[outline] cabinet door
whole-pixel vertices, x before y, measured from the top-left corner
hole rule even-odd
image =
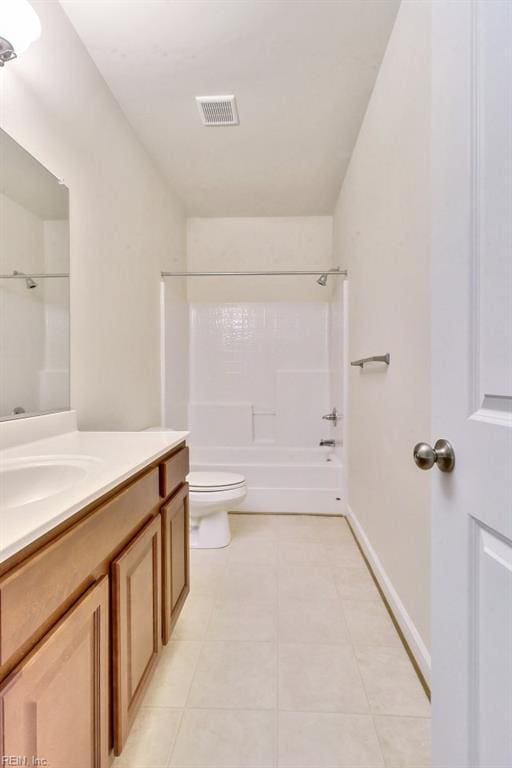
[[[164,595],[163,638],[165,644],[169,641],[172,629],[189,591],[189,516],[188,485],[185,484],[169,503],[162,508]]]
[[[107,768],[109,761],[108,749],[109,705],[109,648],[109,600],[108,579],[104,578],[88,590],[0,686],[1,724],[1,764],[7,764],[7,756],[17,756],[20,765],[47,765],[53,768]]]
[[[162,612],[161,589],[161,526],[160,515],[156,515],[142,530],[112,564],[113,646],[114,733],[114,753],[119,754],[125,742],[143,692],[154,668],[161,645],[161,618]]]

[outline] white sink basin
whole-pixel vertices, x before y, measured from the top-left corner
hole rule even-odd
[[[83,481],[104,463],[99,459],[91,456],[34,456],[25,458],[4,460],[0,466],[0,508],[7,509],[21,507],[56,495]]]

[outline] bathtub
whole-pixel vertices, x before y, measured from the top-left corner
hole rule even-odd
[[[320,514],[344,514],[342,486],[342,463],[334,453],[325,449],[282,448],[273,446],[223,447],[210,447],[190,446],[191,470],[238,472],[246,477],[248,489],[247,497],[239,508],[240,512],[278,512]]]

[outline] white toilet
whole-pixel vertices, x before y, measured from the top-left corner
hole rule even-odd
[[[241,474],[218,472],[197,472],[193,471],[188,474],[190,511],[190,547],[201,549],[226,547],[230,542],[231,538],[228,511],[235,509],[245,498],[247,491],[245,477]]]

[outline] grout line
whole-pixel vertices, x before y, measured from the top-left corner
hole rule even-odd
[[[405,637],[390,605],[381,587],[369,562],[360,544],[348,518],[346,521],[351,533],[379,593],[381,599],[388,613],[401,642],[413,667],[421,685],[429,701],[431,701],[431,690],[425,678]]]
[[[172,712],[201,711],[230,712],[274,712],[312,714],[320,714],[339,715],[380,719],[390,719],[431,722],[431,718],[424,715],[417,715],[390,713],[389,712],[373,713],[370,709],[366,710],[342,709],[308,709],[301,707],[285,708],[267,707],[268,708],[245,706],[207,706],[203,705],[186,707],[158,706],[152,705],[150,706],[142,706],[139,711],[146,710],[160,710],[165,709]]]
[[[372,715],[372,725],[381,754],[383,761],[383,765],[387,767],[388,763],[385,756],[383,744],[375,721],[375,717],[376,716]]]
[[[190,709],[193,708],[189,706],[189,700],[193,685],[197,675],[197,672],[205,644],[205,640],[201,642],[201,647],[199,651],[194,669],[189,686],[187,692],[183,709]]]
[[[184,714],[185,710],[182,708],[178,727],[175,734],[174,738],[170,746],[167,758],[166,765],[169,768],[171,764],[173,755],[177,742],[179,734],[181,730],[184,718]]]
[[[345,623],[354,661],[356,665],[359,678],[365,697],[368,707],[368,714],[372,717],[371,706],[369,696],[364,680],[357,655],[354,639],[345,615],[344,607],[344,603],[337,590],[339,604]],[[380,742],[378,741],[382,759],[384,765],[384,757],[380,746]],[[374,730],[376,726],[373,724]]]
[[[189,700],[193,685],[196,678],[198,668],[204,648],[209,627],[212,620],[213,612],[215,608],[215,592],[213,595],[209,595],[212,599],[212,604],[209,617],[206,626],[203,639],[199,641],[192,641],[200,643],[200,648],[194,669],[185,699],[184,710],[189,708]],[[193,567],[191,563],[191,585],[193,580]],[[181,722],[180,727],[181,729]]]
[[[371,716],[375,719],[406,719],[414,721],[423,721],[431,723],[432,718],[424,715],[395,714],[391,714],[382,712],[384,713],[376,713]]]
[[[263,512],[259,511],[251,512],[250,511],[246,512],[235,511],[229,513],[230,515],[243,517],[256,516],[273,517],[277,516],[296,517],[322,518],[333,519],[346,519],[346,515],[339,513],[332,514],[326,513],[289,512]]]

